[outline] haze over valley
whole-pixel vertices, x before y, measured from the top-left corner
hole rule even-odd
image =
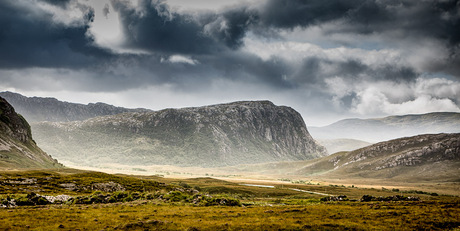
[[[0,8],[0,230],[460,230],[460,75],[460,0],[430,1],[405,0],[391,1],[369,0],[135,0],[1,0]]]

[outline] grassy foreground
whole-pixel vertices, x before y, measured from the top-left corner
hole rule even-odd
[[[236,207],[213,206],[209,207],[204,207],[176,204],[166,204],[145,201],[102,205],[69,205],[29,207],[20,207],[13,209],[0,209],[1,220],[0,225],[0,230],[19,230],[24,229],[47,230],[118,230],[245,230],[302,230],[306,229],[321,230],[445,230],[458,228],[460,224],[459,216],[460,212],[458,201],[444,202],[384,203],[380,202],[364,203],[358,202],[318,203],[302,205],[287,205]]]
[[[4,202],[13,198],[18,202],[23,201],[31,203],[18,206],[5,206],[0,209],[0,230],[460,230],[460,197],[440,195],[419,191],[406,191],[345,187],[334,185],[298,185],[288,184],[271,187],[256,187],[207,178],[180,180],[141,176],[127,176],[69,170],[59,171],[0,172],[0,200]],[[56,195],[65,194],[75,198],[66,202],[42,205],[34,193],[42,195]],[[329,201],[327,196],[304,192],[306,191],[348,196],[344,201]],[[416,198],[420,200],[383,200],[395,198]],[[368,202],[359,201],[365,195],[372,195]],[[305,190],[296,191],[291,188]]]

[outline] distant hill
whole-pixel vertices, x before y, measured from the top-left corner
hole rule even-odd
[[[0,169],[40,168],[48,168],[63,167],[59,163],[44,152],[37,146],[32,138],[30,126],[22,116],[16,113],[13,107],[4,99],[0,96]]]
[[[327,151],[311,137],[300,114],[291,108],[283,106],[277,106],[268,101],[245,101],[209,106],[178,109],[167,109],[153,112],[133,113],[127,113],[93,118],[88,120],[62,123],[52,122],[43,122],[34,124],[34,135],[41,147],[64,163],[70,163],[74,165],[93,166],[103,163],[117,163],[142,165],[165,164],[183,166],[199,166],[203,167],[222,166],[279,161],[305,160],[325,156]]]
[[[27,97],[20,94],[9,92],[0,92],[0,96],[4,98],[15,108],[17,112],[24,116],[30,123],[43,121],[58,122],[63,122],[83,120],[99,116],[109,115],[113,115],[128,112],[144,112],[150,110],[144,109],[129,109],[121,107],[117,107],[103,103],[91,103],[86,105],[59,101],[55,98]]]
[[[460,181],[459,168],[460,170],[460,133],[454,134],[429,134],[397,139],[379,143],[350,152],[343,152],[332,155],[309,164],[298,170],[297,173],[302,174],[324,174],[332,178],[336,177],[345,178],[375,178],[396,179],[411,182],[436,180],[440,182],[447,181],[451,181],[456,182]]]
[[[460,113],[448,112],[437,112],[433,113],[414,115],[390,116],[385,118],[363,119],[350,119],[342,120],[327,126],[321,127],[309,127],[309,130],[312,136],[316,139],[341,139],[345,138],[350,139],[356,139],[374,143],[398,138],[424,134],[447,133],[460,133]]]
[[[460,133],[453,134],[428,134],[392,140],[375,144],[349,152],[339,152],[332,155],[311,160],[290,162],[281,162],[238,166],[228,169],[237,172],[254,172],[262,174],[269,174],[289,176],[289,175],[306,177],[313,176],[325,179],[345,179],[349,180],[356,179],[386,180],[396,182],[414,183],[428,181],[441,183],[444,182],[460,182],[460,177],[459,173],[460,165]]]

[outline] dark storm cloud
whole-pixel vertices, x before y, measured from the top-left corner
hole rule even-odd
[[[14,1],[3,1],[0,5],[0,51],[0,68],[44,67],[57,67],[80,68],[88,66],[96,62],[101,58],[106,58],[110,56],[107,52],[92,45],[93,41],[87,34],[89,28],[89,24],[95,15],[91,8],[85,8],[83,24],[79,26],[69,26],[55,22],[52,14],[38,10],[23,7]]]
[[[324,86],[324,79],[336,76],[352,79],[365,78],[369,80],[412,81],[419,75],[411,66],[396,66],[384,63],[379,66],[369,66],[357,60],[338,61],[326,58],[311,57],[298,61],[302,64],[298,66],[274,55],[266,60],[242,50],[244,38],[250,32],[260,35],[332,23],[333,27],[328,27],[323,32],[333,34],[376,34],[391,41],[404,40],[417,42],[418,37],[435,39],[446,45],[451,51],[450,56],[432,64],[429,70],[460,74],[459,56],[459,1],[399,1],[353,0],[348,1],[330,0],[291,1],[269,0],[258,5],[247,5],[230,8],[219,12],[178,13],[171,10],[164,1],[141,0],[135,8],[129,1],[111,0],[112,7],[119,15],[125,41],[124,47],[145,51],[149,54],[116,54],[97,46],[89,31],[95,13],[92,9],[82,7],[85,17],[79,25],[66,25],[54,22],[53,14],[39,11],[33,13],[12,1],[2,1],[0,8],[0,68],[46,67],[51,68],[84,69],[88,72],[87,83],[106,81],[111,83],[103,86],[109,90],[119,90],[125,88],[133,88],[147,84],[170,83],[187,86],[203,86],[213,78],[223,78],[264,84],[279,88],[294,88],[307,85]],[[197,61],[195,63],[167,62],[172,55],[182,55]],[[65,8],[77,2],[67,1],[41,0]],[[105,16],[109,11],[107,6],[102,9]]]
[[[314,84],[324,87],[324,79],[335,77],[340,77],[355,81],[360,81],[364,80],[372,82],[386,80],[397,82],[405,82],[414,81],[419,75],[416,71],[409,67],[384,64],[376,66],[370,66],[365,64],[358,60],[337,61],[321,58],[311,57],[305,59],[302,64],[288,79],[296,85]]]
[[[71,2],[76,0],[42,0],[40,1],[44,2],[54,5],[64,8],[68,6],[67,5]]]
[[[162,2],[153,2],[145,0],[139,2],[140,6],[140,10],[131,7],[129,2],[113,0],[112,3],[113,9],[120,14],[120,18],[127,41],[127,47],[171,54],[177,53],[182,54],[209,53],[213,53],[220,50],[219,45],[209,37],[203,34],[202,26],[200,25],[188,15],[181,15],[170,11],[168,5]]]
[[[119,13],[123,27],[124,33],[128,40],[126,44],[127,47],[140,49],[168,54],[213,54],[224,51],[228,49],[238,49],[242,44],[242,40],[249,27],[254,21],[253,12],[245,7],[231,9],[220,14],[205,13],[197,17],[192,15],[174,13],[164,1],[158,1],[154,2],[147,0],[143,0],[139,1],[139,8],[133,8],[128,2],[119,0],[112,0],[112,5],[115,11]]]
[[[460,25],[460,1],[456,0],[434,1],[402,0],[387,1],[371,0],[352,0],[348,1],[334,0],[309,0],[311,1],[297,0],[285,1],[279,0],[268,0],[266,4],[261,7],[258,16],[260,24],[269,27],[284,28],[291,29],[297,27],[306,27],[334,21],[342,23],[335,32],[350,32],[363,34],[376,33],[382,33],[394,30],[403,30],[407,32],[403,36],[413,35],[417,36],[422,35],[445,40],[452,44],[458,44],[460,40],[460,32],[458,29]]]
[[[286,28],[291,29],[299,26],[304,27],[337,19],[343,17],[352,9],[364,1],[360,1],[318,0],[307,1],[299,0],[281,1],[283,0],[269,0],[261,9],[259,13],[260,22],[267,27]]]

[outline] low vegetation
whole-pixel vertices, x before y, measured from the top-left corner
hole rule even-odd
[[[5,172],[0,172],[0,218],[0,230],[181,230],[348,230],[418,230],[445,230],[460,228],[460,198],[453,196],[432,194],[418,190],[411,191],[349,187],[331,185],[301,184],[256,185],[235,183],[209,178],[181,179],[172,179],[153,176],[136,176],[116,175],[67,169],[62,170]]]

